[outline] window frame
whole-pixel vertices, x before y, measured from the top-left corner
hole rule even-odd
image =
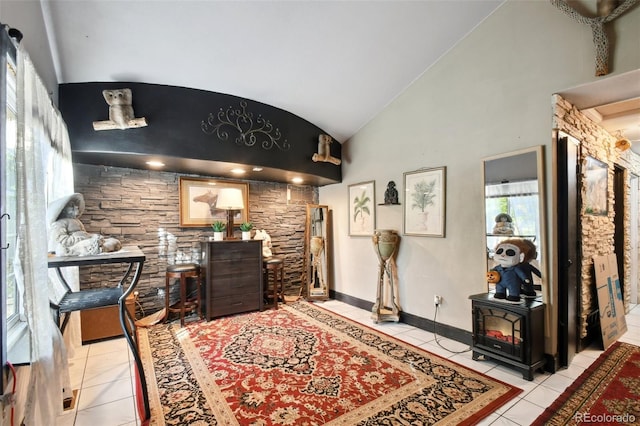
[[[8,279],[8,274],[13,274],[11,264],[16,244],[17,233],[15,227],[17,216],[15,201],[12,209],[9,200],[9,188],[10,181],[6,177],[8,160],[6,155],[9,148],[9,139],[7,131],[7,125],[9,118],[9,108],[17,123],[17,49],[7,32],[4,26],[0,31],[0,84],[3,89],[0,94],[0,214],[4,215],[0,223],[0,333],[2,337],[0,355],[2,370],[0,377],[0,388],[4,391],[9,381],[7,360],[14,364],[22,364],[30,362],[31,351],[28,326],[20,311],[22,305],[15,277]],[[7,311],[9,300],[8,286],[11,281],[14,285],[12,292],[14,311],[9,317]],[[13,88],[14,97],[8,95],[10,82]],[[13,73],[9,72],[9,67],[13,68]],[[9,81],[12,73],[15,78]],[[14,127],[15,131],[17,136],[17,127]]]

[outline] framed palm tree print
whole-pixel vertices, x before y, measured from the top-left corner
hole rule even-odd
[[[348,186],[349,226],[349,236],[372,236],[375,228],[375,181],[369,181]]]
[[[404,203],[404,235],[445,237],[445,189],[446,167],[437,168],[425,169],[404,173],[405,198]]]

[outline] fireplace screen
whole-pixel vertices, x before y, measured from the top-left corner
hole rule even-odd
[[[522,317],[511,312],[494,307],[475,307],[476,335],[476,345],[480,346],[484,346],[516,360],[522,360],[523,353],[522,349],[523,343],[523,339],[522,328],[523,324]]]

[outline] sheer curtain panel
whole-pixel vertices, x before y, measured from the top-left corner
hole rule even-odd
[[[23,294],[25,316],[31,333],[32,363],[24,420],[26,425],[38,425],[49,424],[62,410],[62,399],[71,396],[66,350],[61,334],[52,318],[49,302],[47,256],[47,228],[46,215],[48,195],[46,190],[52,187],[46,184],[53,176],[47,176],[47,172],[57,173],[64,178],[55,185],[63,184],[56,191],[72,190],[69,140],[65,125],[59,113],[53,105],[45,88],[24,48],[19,46],[17,59],[18,77],[17,103],[18,107],[17,174],[18,223],[17,252],[14,263],[18,285]],[[54,163],[57,167],[65,167],[67,171],[53,172]],[[54,160],[59,155],[60,160]]]

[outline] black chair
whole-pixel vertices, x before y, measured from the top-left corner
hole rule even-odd
[[[64,278],[60,268],[56,268],[57,275],[65,289],[65,293],[58,303],[50,302],[50,306],[55,312],[55,320],[63,334],[69,320],[71,312],[103,307],[107,306],[118,305],[124,293],[123,287],[123,283],[130,274],[133,268],[133,264],[130,264],[125,275],[116,287],[84,290],[73,292]],[[59,321],[64,313],[64,318],[61,324]]]

